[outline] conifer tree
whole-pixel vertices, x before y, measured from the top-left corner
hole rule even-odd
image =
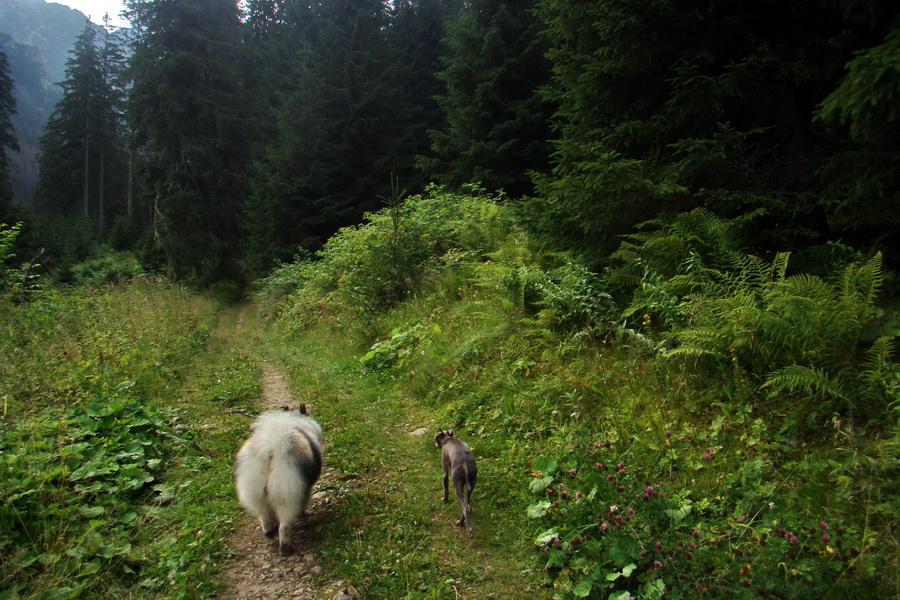
[[[248,148],[246,113],[249,102],[244,93],[241,66],[241,19],[236,4],[230,0],[132,0],[129,4],[131,21],[138,27],[138,37],[131,62],[133,81],[128,112],[135,142],[143,158],[140,177],[153,208],[155,237],[174,276],[206,282],[239,276],[237,260],[241,251],[239,222],[244,194]]]
[[[532,192],[529,171],[545,171],[549,165],[549,119],[551,112],[544,105],[538,93],[539,88],[549,82],[549,65],[544,56],[547,49],[541,26],[534,15],[533,0],[472,0],[450,25],[446,43],[446,52],[442,58],[443,68],[437,75],[446,91],[437,98],[447,124],[446,128],[432,132],[432,148],[437,158],[420,160],[422,168],[441,182],[454,188],[466,182],[477,182],[492,190],[504,189],[512,197]]]
[[[276,64],[291,65],[286,78],[277,80],[279,91],[272,114],[272,138],[259,147],[253,167],[252,190],[247,207],[250,250],[256,268],[264,268],[274,260],[291,258],[298,246],[316,250],[337,228],[357,223],[365,211],[377,208],[389,193],[391,174],[403,170],[404,100],[388,40],[387,10],[381,0],[335,0],[325,3],[286,2],[279,13],[288,25],[278,35]]]
[[[66,78],[61,84],[63,95],[45,127],[45,132],[41,139],[40,168],[35,203],[39,208],[55,213],[67,215],[79,214],[86,218],[98,213],[100,192],[103,188],[100,175],[100,155],[108,130],[111,94],[107,87],[96,41],[96,29],[87,23],[67,61]]]
[[[434,74],[442,70],[441,57],[448,24],[456,18],[463,6],[461,0],[399,0],[392,3],[390,37],[396,57],[395,62],[400,68],[398,84],[404,96],[403,106],[407,112],[403,115],[404,143],[401,152],[403,156],[414,157],[420,162],[426,157],[434,159],[429,131],[447,129],[443,112],[435,99],[444,92],[444,87]],[[395,173],[399,182],[410,193],[418,193],[431,181],[430,174],[426,174],[411,161],[407,161],[408,168]]]
[[[10,74],[8,60],[6,55],[0,48],[0,223],[4,222],[8,215],[9,205],[12,199],[12,188],[10,178],[9,161],[7,151],[19,151],[18,143],[10,117],[16,112],[16,101],[13,93],[14,83]]]
[[[554,175],[536,179],[542,201],[532,206],[531,217],[565,246],[586,251],[599,260],[617,245],[617,236],[660,213],[703,206],[726,218],[759,207],[769,211],[754,241],[755,245],[788,247],[826,236],[833,221],[827,206],[820,201],[818,176],[825,157],[840,149],[813,120],[817,105],[833,90],[855,51],[873,47],[885,40],[886,31],[896,22],[896,7],[883,0],[860,0],[845,4],[821,0],[803,3],[685,3],[678,0],[540,0],[539,11],[551,37],[553,83],[545,96],[557,105]]]

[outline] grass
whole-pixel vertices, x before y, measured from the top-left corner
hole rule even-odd
[[[53,598],[76,594],[100,598],[212,598],[223,592],[219,571],[231,552],[229,541],[242,517],[233,490],[232,464],[258,405],[263,359],[286,376],[296,401],[308,404],[326,432],[325,464],[332,471],[319,486],[329,496],[313,546],[325,570],[312,581],[324,598],[337,578],[352,583],[364,598],[556,598],[621,596],[657,598],[661,583],[702,598],[751,590],[759,597],[851,597],[860,590],[879,597],[897,596],[897,443],[889,429],[857,430],[837,417],[825,432],[798,434],[787,416],[771,410],[737,379],[723,380],[579,332],[567,336],[545,329],[516,303],[489,297],[482,285],[451,271],[443,283],[366,323],[381,342],[327,322],[289,334],[259,319],[254,306],[216,310],[211,303],[178,289],[148,282],[68,295],[50,295],[29,305],[4,307],[5,357],[0,379],[7,408],[0,438],[3,477],[0,598]],[[473,495],[475,538],[455,526],[459,510],[454,502],[442,503],[440,460],[431,438],[438,427],[451,428],[476,451],[480,476]],[[111,492],[112,505],[70,476],[85,464],[109,465],[96,449],[138,435],[151,434],[162,455],[123,450],[143,466],[134,473],[98,470],[87,483]],[[618,505],[638,508],[629,529],[599,530],[615,521],[605,512]],[[646,486],[658,483],[666,493],[637,505]],[[22,522],[33,523],[30,539],[9,537]],[[579,503],[559,500],[562,491],[582,492]],[[112,433],[92,437],[84,432],[100,423]],[[95,405],[121,408],[108,420]],[[608,464],[626,463],[626,474],[609,472]],[[684,546],[700,544],[687,558]]]
[[[326,435],[325,463],[336,469],[342,485],[326,519],[319,548],[326,561],[329,577],[349,580],[368,598],[520,598],[524,594],[542,598],[530,573],[529,546],[516,499],[523,500],[522,490],[504,486],[511,468],[524,475],[527,464],[512,464],[502,456],[494,456],[479,437],[468,439],[479,460],[479,479],[473,495],[475,537],[470,541],[455,523],[460,511],[454,500],[444,505],[439,453],[432,439],[440,425],[433,409],[418,403],[398,381],[388,376],[364,373],[359,357],[363,354],[353,339],[323,328],[285,344],[273,336],[266,348],[283,365],[297,395],[309,402]]]

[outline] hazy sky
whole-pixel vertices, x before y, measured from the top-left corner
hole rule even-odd
[[[93,23],[102,24],[104,14],[108,13],[110,16],[111,24],[117,26],[127,26],[128,22],[120,18],[119,13],[125,8],[121,0],[52,0],[52,3],[62,4],[78,10],[88,16]]]

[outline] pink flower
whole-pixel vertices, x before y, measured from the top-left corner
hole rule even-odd
[[[575,495],[576,499],[580,499],[582,497],[582,493],[581,491],[577,491]]]
[[[367,584],[371,581],[369,577],[364,577],[363,579],[363,583]]]
[[[825,530],[828,528],[828,524],[824,521],[819,524],[820,529]]]
[[[662,563],[658,560],[655,560],[653,564],[655,568],[660,568],[662,567]]]
[[[571,469],[569,472],[569,473],[571,476],[575,476],[577,472],[575,469]]]

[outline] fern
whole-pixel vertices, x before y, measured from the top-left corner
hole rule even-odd
[[[769,373],[761,388],[771,388],[771,395],[786,391],[791,392],[802,392],[808,395],[822,395],[845,402],[849,401],[851,397],[846,384],[842,382],[840,376],[832,377],[823,370],[799,365],[790,365]]]
[[[877,254],[863,262],[843,266],[829,279],[807,274],[787,275],[790,255],[782,252],[769,261],[750,255],[732,254],[729,270],[716,272],[701,292],[691,296],[679,306],[689,325],[674,332],[677,347],[665,355],[671,357],[710,357],[721,365],[736,363],[742,371],[754,375],[773,398],[786,393],[789,397],[828,398],[836,409],[871,416],[886,406],[883,380],[892,366],[889,361],[890,341],[883,337],[864,354],[859,341],[866,325],[876,314],[875,302],[882,281],[881,256]]]

